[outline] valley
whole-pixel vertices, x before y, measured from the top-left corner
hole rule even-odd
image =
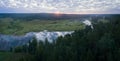
[[[33,14],[30,15],[26,14],[22,15],[24,14],[0,14],[0,61],[103,61],[101,60],[110,61],[108,60],[115,61],[113,60],[119,61],[120,43],[119,44],[120,38],[120,20],[120,15],[107,15],[95,15],[97,14],[91,15],[64,15],[59,17],[55,17],[50,14],[41,16],[41,14],[37,15]],[[116,57],[112,57],[112,55],[114,56]]]
[[[19,20],[15,20],[11,18],[3,18],[5,19],[0,19],[0,27],[1,25],[0,29],[0,33],[5,34],[21,35],[22,35],[29,32],[37,32],[45,30],[52,31],[70,31],[84,29],[85,27],[85,26],[79,19],[78,21],[72,20],[41,20],[37,19],[39,20],[35,19],[30,21]]]

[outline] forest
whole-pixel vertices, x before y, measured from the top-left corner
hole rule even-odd
[[[37,42],[37,41],[34,37],[28,44],[21,46],[14,48],[16,49],[11,49],[11,52],[17,53],[21,53],[28,54],[20,59],[20,61],[120,61],[120,29],[120,23],[119,18],[114,18],[114,20],[113,21],[105,22],[99,22],[93,23],[93,30],[90,26],[86,26],[86,28],[82,30],[76,30],[73,34],[69,35],[67,35],[64,37],[60,37],[55,41],[52,42],[54,43],[49,43],[47,39],[43,42]]]

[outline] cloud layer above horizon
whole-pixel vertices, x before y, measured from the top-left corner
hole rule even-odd
[[[85,14],[96,13],[100,14],[100,13],[104,14],[102,13],[107,14],[120,14],[120,0],[0,0],[0,13],[53,13],[57,12],[66,13],[75,14],[73,13],[78,14]]]

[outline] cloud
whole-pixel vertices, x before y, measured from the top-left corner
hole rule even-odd
[[[37,12],[53,12],[57,11],[65,13],[73,13],[71,12],[76,13],[89,13],[87,12],[92,13],[96,13],[101,12],[105,13],[103,12],[114,10],[114,12],[116,8],[117,9],[116,11],[117,13],[119,9],[120,11],[120,0],[68,0],[70,1],[66,0],[0,0],[0,8],[3,7],[1,8],[5,7],[3,8],[8,8],[12,9],[10,8],[17,9],[23,9],[28,11]]]

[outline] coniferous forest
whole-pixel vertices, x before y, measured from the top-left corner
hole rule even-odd
[[[0,61],[120,61],[120,0],[0,0]]]
[[[17,53],[22,53],[27,54],[30,56],[26,56],[20,59],[20,61],[120,61],[120,20],[118,17],[117,19],[113,18],[115,19],[105,23],[103,22],[94,22],[92,26],[94,27],[92,29],[91,26],[86,26],[86,28],[82,30],[77,30],[73,33],[71,35],[67,35],[64,37],[60,37],[56,40],[51,43],[46,39],[43,43],[42,41],[38,42],[34,37],[28,44],[22,46],[16,47],[17,48],[11,50],[12,52]]]

